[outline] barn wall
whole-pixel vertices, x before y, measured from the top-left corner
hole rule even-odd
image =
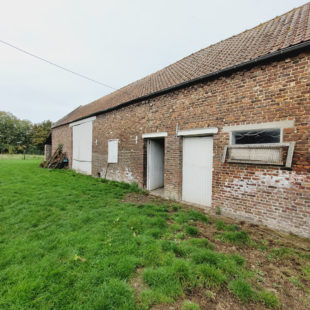
[[[310,84],[309,74],[310,66],[310,57],[308,53],[290,59],[254,68],[180,90],[118,110],[100,115],[94,122],[93,141],[98,143],[93,145],[93,176],[101,175],[114,180],[129,182],[137,182],[141,187],[145,185],[145,145],[141,134],[153,132],[167,132],[165,155],[165,193],[168,198],[181,199],[182,171],[182,138],[176,136],[176,127],[180,130],[193,128],[218,127],[220,132],[214,136],[213,208],[220,207],[223,213],[240,219],[266,224],[272,227],[310,237],[310,141],[309,137],[310,127],[310,106],[309,102]],[[222,131],[224,126],[261,123],[294,119],[296,128],[284,129],[283,142],[297,141],[291,171],[272,166],[221,163],[224,145],[229,144],[229,133]],[[119,139],[119,163],[107,165],[107,149],[108,139]]]
[[[69,127],[69,125],[63,125],[52,130],[52,155],[60,144],[64,145],[63,146],[63,151],[66,153],[69,160],[69,167],[72,168],[72,128]]]
[[[216,127],[220,130],[214,137],[214,142],[212,208],[221,207],[222,213],[236,218],[263,224],[279,229],[310,237],[310,103],[310,53],[307,52],[291,58],[235,73],[231,75],[185,88],[111,112],[99,115],[93,124],[93,154],[92,175],[125,182],[137,182],[141,187],[145,186],[145,169],[146,161],[145,142],[142,138],[142,133],[167,132],[165,140],[165,194],[167,198],[181,199],[182,177],[182,138],[176,135],[176,130],[210,127]],[[223,131],[224,126],[294,120],[296,127],[284,129],[283,142],[297,141],[291,170],[273,166],[225,163],[221,162],[224,146],[229,144],[229,133]],[[62,142],[68,152],[72,144],[70,129],[66,125],[53,130],[53,148]],[[107,165],[108,139],[119,139],[118,163]]]

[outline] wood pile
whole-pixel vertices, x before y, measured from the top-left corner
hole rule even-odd
[[[62,169],[68,166],[68,159],[66,155],[67,154],[62,151],[62,147],[60,145],[48,161],[45,161],[40,164],[41,167],[51,169]]]

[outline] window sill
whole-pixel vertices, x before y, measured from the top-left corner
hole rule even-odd
[[[224,164],[228,153],[227,163],[231,163],[257,164],[266,165],[271,165],[284,166],[284,161],[283,154],[286,154],[285,167],[290,168],[292,164],[293,153],[294,153],[295,142],[291,142],[287,143],[253,144],[231,145],[225,145],[224,150],[222,161]],[[284,153],[284,149],[288,149],[286,153]]]

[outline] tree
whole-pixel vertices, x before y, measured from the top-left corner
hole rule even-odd
[[[25,148],[29,146],[30,142],[29,135],[32,125],[31,121],[20,120],[10,113],[4,112],[0,112],[0,152],[8,152],[12,153],[16,152],[20,148]]]
[[[41,123],[37,124],[33,124],[27,120],[21,120],[16,117],[11,113],[5,112],[0,111],[0,153],[5,153],[7,152],[12,153],[28,151],[29,152],[36,152],[38,151],[43,152],[44,148],[44,143],[50,132],[51,128],[51,121],[45,121]]]
[[[43,151],[44,149],[44,145],[47,138],[50,133],[51,129],[52,122],[48,120],[37,124],[34,124],[31,131],[30,135],[31,143],[32,146],[37,148],[38,149]]]

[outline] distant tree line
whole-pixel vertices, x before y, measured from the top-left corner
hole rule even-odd
[[[43,154],[44,150],[44,145],[46,140],[50,133],[51,129],[52,122],[48,120],[40,123],[35,124],[27,120],[23,120],[19,119],[12,114],[7,112],[0,111],[0,153],[8,153],[12,154],[16,153]]]

